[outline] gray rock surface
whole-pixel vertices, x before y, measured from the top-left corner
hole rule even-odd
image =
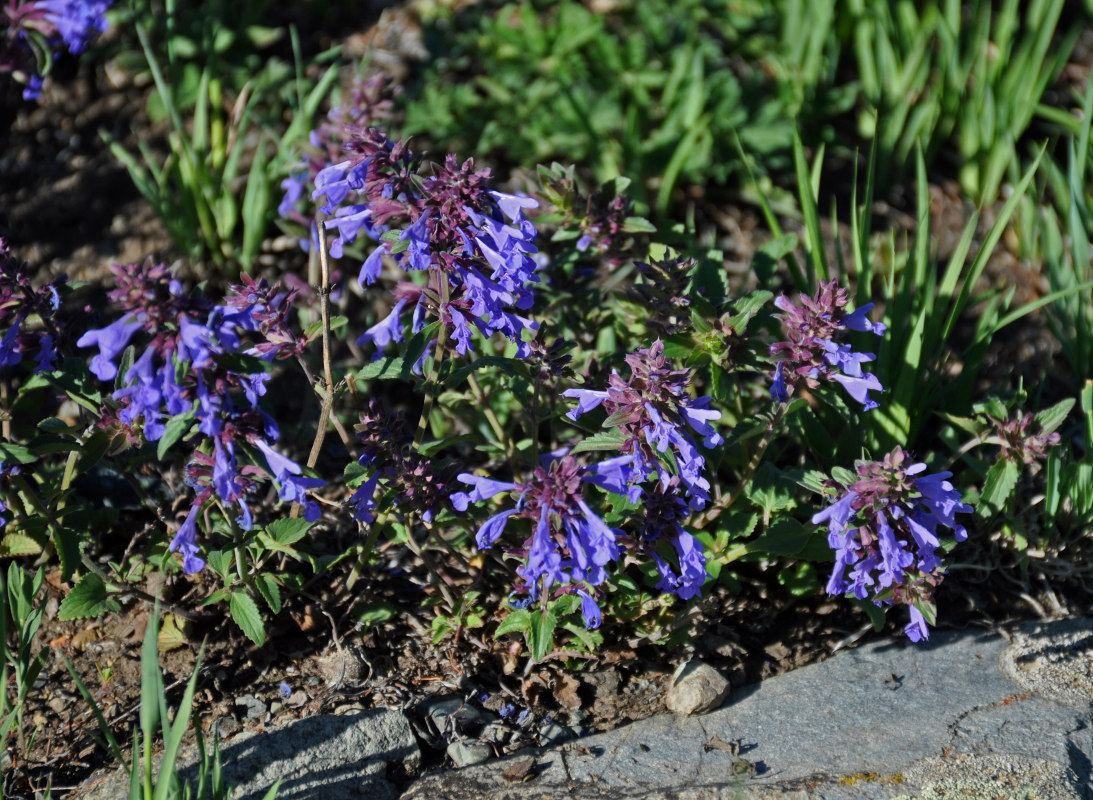
[[[730,682],[713,667],[698,660],[690,660],[681,664],[673,675],[665,699],[665,706],[670,712],[684,716],[707,713],[720,707],[731,691]]]
[[[282,727],[258,733],[244,733],[220,744],[225,785],[235,787],[234,800],[259,800],[280,777],[279,800],[308,800],[319,797],[325,800],[394,800],[399,794],[387,777],[389,765],[412,770],[420,763],[420,751],[407,719],[399,712],[383,708],[343,716],[323,715],[298,720]],[[115,772],[87,783],[74,795],[82,800],[121,800],[127,797],[128,782],[123,773]],[[196,785],[196,770],[191,766],[180,770],[180,778]],[[197,755],[192,752],[183,756],[181,763],[191,765]]]
[[[1079,619],[1025,626],[1011,635],[973,630],[936,632],[932,642],[919,646],[903,640],[879,641],[736,692],[725,707],[702,717],[658,716],[606,733],[418,778],[399,800],[720,800],[806,798],[810,800],[997,800],[1093,800],[1093,620]],[[350,715],[316,717],[260,734],[244,734],[226,741],[222,750],[228,781],[239,787],[236,798],[258,800],[278,776],[284,776],[280,798],[383,799],[399,796],[386,777],[390,764],[412,771],[421,758],[406,718],[398,712],[379,710]],[[84,786],[76,796],[93,800],[123,798],[125,785],[117,783],[107,792],[99,784]],[[446,720],[458,709],[450,704],[439,709]]]
[[[1068,663],[1073,675],[1089,675],[1093,623],[1086,619],[1028,627],[1018,633],[1012,649],[1003,635],[972,630],[939,632],[924,646],[900,640],[877,642],[736,692],[724,709],[691,719],[665,715],[537,753],[533,767],[518,778],[506,780],[505,771],[525,754],[463,770],[423,777],[404,793],[401,800],[536,800],[540,798],[682,800],[720,800],[724,798],[813,798],[817,800],[928,800],[932,798],[1093,798],[1093,713],[1080,694],[1057,692],[1053,680],[1016,682],[1007,663],[1028,663],[1029,641],[1044,664]],[[1080,679],[1067,688],[1082,687]]]

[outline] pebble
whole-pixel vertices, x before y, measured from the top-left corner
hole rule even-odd
[[[252,695],[248,694],[237,697],[235,701],[235,707],[243,709],[243,717],[244,721],[257,720],[267,713],[267,707],[264,702]]]
[[[731,683],[714,668],[698,660],[691,660],[681,664],[673,674],[665,700],[665,704],[668,710],[679,716],[689,716],[706,713],[715,710],[721,706],[731,690]]]
[[[564,742],[577,736],[572,730],[554,722],[549,722],[540,727],[539,738],[540,746],[546,747]]]
[[[460,697],[443,697],[424,702],[424,710],[427,716],[431,718],[437,729],[443,731],[448,722],[448,718],[454,717],[455,724],[460,728],[483,724],[490,721],[489,716],[472,705],[464,702]]]
[[[448,756],[456,767],[463,767],[484,762],[493,756],[492,748],[487,744],[478,742],[454,741],[447,747],[446,751]]]

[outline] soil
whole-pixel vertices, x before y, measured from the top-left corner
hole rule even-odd
[[[360,583],[352,584],[349,567],[334,571],[287,600],[283,611],[271,620],[267,645],[255,648],[221,612],[206,614],[189,603],[202,592],[182,578],[149,578],[137,587],[145,595],[169,598],[166,614],[185,634],[161,659],[171,702],[176,704],[204,646],[194,710],[204,729],[225,736],[303,716],[354,707],[395,706],[412,713],[426,748],[425,769],[443,762],[444,735],[429,728],[421,702],[432,695],[454,695],[496,711],[507,703],[531,711],[531,723],[513,724],[497,747],[504,752],[541,741],[546,718],[587,731],[601,731],[663,711],[664,684],[680,660],[695,656],[715,666],[738,687],[826,658],[839,649],[875,636],[864,615],[846,601],[819,596],[793,597],[762,563],[739,567],[740,590],[712,589],[688,618],[684,640],[666,647],[605,622],[605,646],[593,656],[564,652],[525,672],[526,656],[514,660],[508,642],[482,641],[470,629],[434,645],[430,632],[434,612],[422,603],[436,593],[421,565],[391,549]],[[101,131],[133,147],[132,125],[144,125],[145,89],[117,72],[68,67],[37,105],[24,103],[9,90],[0,109],[0,231],[19,256],[50,277],[65,273],[73,280],[101,281],[108,263],[172,258],[172,245],[163,228],[104,143]],[[140,685],[139,650],[150,615],[150,604],[136,594],[124,599],[123,611],[97,619],[65,622],[57,617],[58,600],[67,590],[55,568],[46,576],[51,595],[36,646],[50,652],[42,675],[26,707],[26,732],[34,737],[25,750],[7,743],[3,791],[8,798],[29,797],[51,785],[54,797],[63,797],[94,771],[111,762],[92,738],[96,722],[64,666],[67,657],[123,743],[137,718]],[[992,626],[1020,617],[1093,613],[1093,604],[1078,580],[1023,578],[1006,549],[995,542],[968,544],[966,563],[999,565],[996,570],[955,569],[939,590],[940,626]],[[1011,382],[1016,372],[1030,382],[1047,380],[1059,371],[1043,320],[1034,315],[999,338],[984,380]],[[731,268],[745,269],[764,234],[757,210],[727,197],[704,198],[699,211],[721,241]],[[931,212],[942,259],[970,213],[945,176],[937,175],[933,186]],[[1046,293],[1041,275],[1003,246],[988,271],[987,281],[1018,286],[1024,301]],[[915,227],[898,190],[876,206],[878,224],[908,231]],[[387,608],[390,618],[368,628],[357,621],[359,610]],[[475,576],[442,567],[457,589],[466,589]],[[383,28],[350,37],[357,44],[390,35]],[[484,606],[497,609],[504,598],[486,595]],[[119,558],[104,542],[100,560]],[[122,519],[139,529],[145,522],[136,516]]]

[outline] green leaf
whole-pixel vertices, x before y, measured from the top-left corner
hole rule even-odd
[[[499,625],[495,632],[495,636],[500,636],[509,633],[517,632],[527,635],[531,630],[532,626],[531,613],[526,609],[513,609]]]
[[[300,518],[281,518],[270,523],[266,528],[271,537],[282,545],[291,545],[303,538],[314,524]]]
[[[78,531],[64,524],[59,528],[53,528],[53,543],[61,566],[62,580],[67,581],[80,566],[81,542],[82,536]]]
[[[799,597],[815,594],[820,590],[821,584],[815,566],[807,562],[800,562],[779,570],[777,577],[778,582],[794,596]]]
[[[1052,406],[1039,412],[1035,416],[1035,420],[1039,425],[1042,433],[1047,434],[1056,430],[1066,419],[1076,402],[1075,398],[1067,398]]]
[[[0,542],[0,557],[14,557],[40,554],[43,550],[42,544],[32,537],[19,533],[11,532],[4,535]]]
[[[97,573],[89,572],[83,576],[63,600],[58,611],[58,618],[65,621],[93,617],[109,612],[117,612],[121,610],[120,604],[108,595],[105,583]]]
[[[749,552],[812,560],[831,560],[832,555],[827,543],[827,536],[821,528],[807,527],[794,518],[781,518],[768,528],[755,540],[749,544]]]
[[[617,429],[599,432],[588,437],[577,444],[569,453],[573,455],[585,452],[598,451],[619,451],[625,439],[625,435]]]
[[[267,574],[259,574],[255,576],[255,585],[259,593],[273,614],[278,614],[282,606],[280,592],[280,588],[276,580],[271,576]]]
[[[174,416],[166,423],[164,433],[157,444],[157,460],[163,460],[168,450],[185,435],[189,432],[194,422],[195,412],[191,410]]]
[[[548,610],[542,611],[532,614],[532,624],[528,634],[528,643],[534,663],[540,661],[554,648],[554,632],[558,621],[556,615]]]
[[[24,446],[0,442],[0,461],[19,464],[30,464],[38,459],[29,449]]]
[[[979,517],[983,519],[990,519],[1001,511],[1013,493],[1019,476],[1019,469],[1016,463],[1006,460],[999,460],[989,470],[982,490],[980,500],[976,510]]]
[[[452,371],[444,381],[445,386],[454,387],[459,385],[474,371],[490,367],[496,367],[509,376],[518,376],[523,374],[520,361],[499,356],[481,356],[469,364],[464,365]]]
[[[378,601],[354,606],[351,613],[354,619],[366,629],[388,621],[394,618],[396,614],[396,608],[390,603]]]
[[[236,590],[231,593],[229,608],[232,618],[239,626],[247,637],[259,647],[265,643],[266,635],[263,621],[255,601],[243,590]]]
[[[582,645],[586,651],[593,652],[603,643],[604,639],[603,635],[597,631],[589,630],[579,623],[567,622],[561,626],[566,630]]]
[[[385,357],[370,363],[355,373],[355,379],[360,380],[383,379],[402,379],[403,359],[399,357]]]
[[[774,512],[792,508],[796,506],[794,496],[794,483],[778,469],[769,463],[764,463],[756,473],[746,491],[747,498],[754,504],[763,509],[764,515],[768,516]]]

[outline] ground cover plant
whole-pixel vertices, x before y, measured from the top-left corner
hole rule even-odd
[[[6,614],[0,615],[0,719],[6,796],[60,795],[108,756],[128,765],[134,796],[182,796],[174,763],[195,702],[198,739],[255,716],[229,710],[257,702],[269,716],[319,712],[354,690],[363,703],[416,706],[433,683],[497,714],[491,733],[425,725],[418,733],[439,752],[453,739],[482,736],[498,754],[548,739],[549,725],[590,730],[650,712],[636,697],[681,652],[703,655],[748,680],[832,651],[875,629],[925,642],[935,627],[1019,612],[1083,611],[1093,509],[1093,388],[1089,374],[1090,109],[1088,27],[1055,3],[1019,4],[797,4],[674,4],[669,28],[648,25],[657,3],[597,7],[568,2],[401,7],[376,22],[361,60],[309,26],[307,3],[295,17],[256,2],[237,15],[164,6],[13,1],[4,18],[6,100],[21,118],[64,98],[64,60],[105,34],[69,81],[126,73],[139,96],[132,134],[94,137],[163,225],[163,250],[66,278],[60,265],[32,264],[20,230],[0,230],[0,546]],[[422,27],[431,58],[397,65],[378,34],[392,24],[407,36]],[[946,180],[968,210],[956,221],[936,210]],[[203,747],[203,783],[223,797],[214,756]],[[317,679],[327,641],[338,657],[328,684]],[[97,629],[120,643],[115,654],[93,646]],[[1017,332],[1030,330],[1041,344],[1030,355]],[[160,735],[165,759],[157,774],[150,757]],[[165,684],[158,657],[179,679]],[[259,69],[253,53],[276,51]]]

